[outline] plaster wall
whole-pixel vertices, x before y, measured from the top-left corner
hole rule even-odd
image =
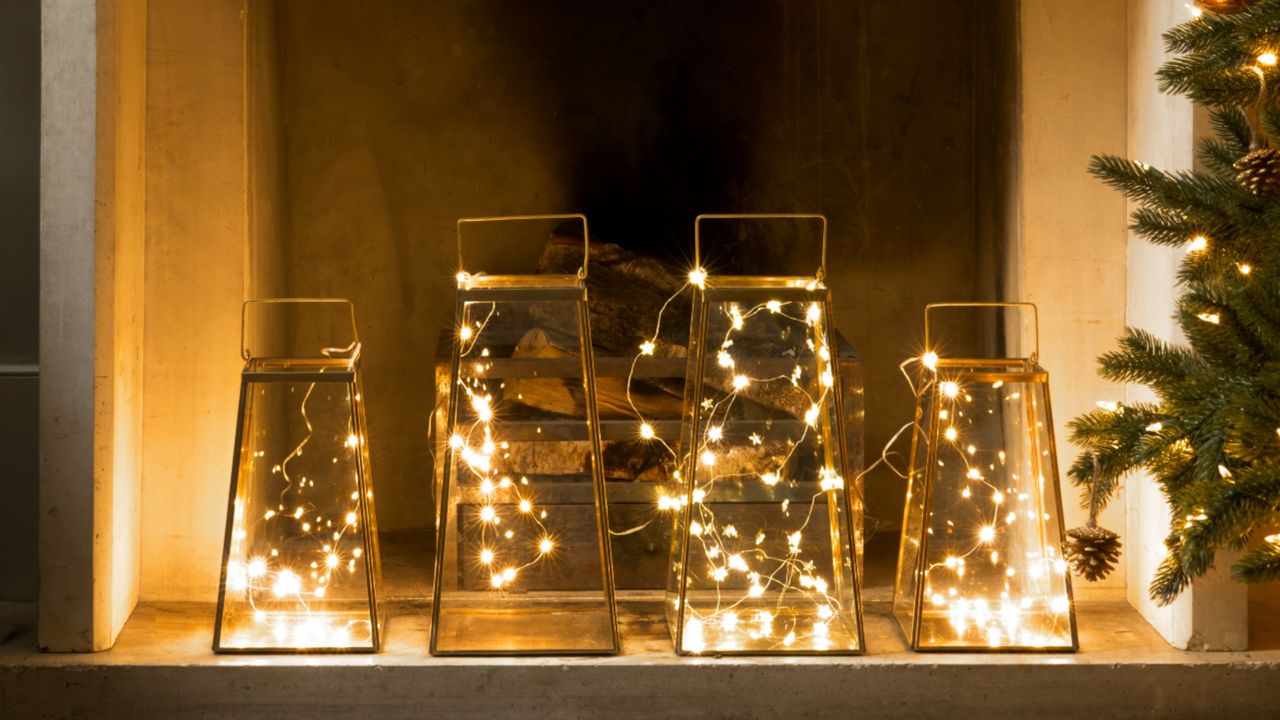
[[[1098,400],[1118,398],[1123,388],[1099,379],[1093,359],[1110,348],[1125,324],[1126,210],[1124,198],[1087,174],[1089,159],[1095,153],[1124,153],[1126,148],[1126,10],[1124,4],[1108,0],[1038,0],[1021,3],[1021,88],[1018,241],[1007,259],[1010,264],[1008,298],[1037,303],[1040,312],[1041,364],[1049,371],[1066,528],[1082,525],[1088,517],[1065,473],[1077,451],[1068,441],[1070,418],[1093,408]],[[1118,498],[1104,513],[1100,523],[1110,527],[1124,526],[1124,498]],[[1123,588],[1127,572],[1122,558],[1120,567],[1104,581],[1088,588]],[[1078,594],[1087,584],[1076,582]]]
[[[147,1],[146,184],[145,393],[142,513],[142,570],[139,593],[144,600],[214,600],[216,592],[238,400],[240,306],[249,289],[245,93],[245,3],[240,0],[151,0]]]

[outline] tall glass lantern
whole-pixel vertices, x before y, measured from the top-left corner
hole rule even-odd
[[[609,542],[586,286],[589,248],[587,218],[574,214],[459,219],[457,226],[459,265],[463,268],[463,229],[477,231],[496,223],[579,222],[585,249],[579,272],[569,275],[490,275],[460,271],[457,280],[456,328],[446,422],[438,443],[444,468],[438,494],[437,541],[431,646],[432,654],[613,654],[620,650]],[[554,411],[532,402],[532,394],[555,396]],[[503,244],[504,252],[515,252],[518,246]]]
[[[1072,651],[1078,648],[1074,607],[1063,549],[1064,531],[1047,372],[1038,363],[1038,323],[1035,306],[1028,303],[941,303],[925,309],[925,352],[910,462],[908,491],[893,608],[913,650],[1015,650]],[[930,313],[945,308],[1022,308],[1032,312],[1034,347],[1027,357],[951,358],[931,345]],[[1014,334],[1014,326],[1005,326],[1005,336]]]
[[[695,268],[690,277],[694,294],[681,441],[683,492],[674,530],[666,606],[668,623],[678,654],[856,654],[865,651],[851,503],[839,368],[834,359],[830,288],[825,285],[826,219],[820,215],[701,215],[695,221]],[[702,266],[702,224],[706,221],[794,220],[821,223],[822,251],[816,274],[806,276],[734,276],[709,274]]]
[[[213,646],[214,652],[371,652],[380,649],[382,621],[379,602],[380,568],[367,435],[359,369],[360,349],[351,302],[337,299],[273,299],[245,302],[242,317],[242,372],[238,419]]]

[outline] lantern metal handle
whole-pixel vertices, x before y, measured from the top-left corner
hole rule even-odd
[[[1033,324],[1033,350],[1029,358],[1033,363],[1038,360],[1040,344],[1039,335],[1038,308],[1034,303],[1026,302],[996,302],[951,302],[933,303],[926,305],[924,313],[924,346],[926,350],[931,350],[929,313],[933,310],[951,308],[1017,308],[1028,309],[1032,312]]]
[[[821,224],[821,247],[820,264],[815,276],[820,281],[825,280],[828,230],[828,223],[825,215],[814,213],[791,213],[769,214],[748,213],[744,214],[700,214],[695,219],[695,229],[694,233],[695,247],[695,268],[701,268],[701,247],[700,226],[703,220],[818,220]]]
[[[458,218],[456,225],[458,268],[461,272],[465,267],[463,253],[463,226],[467,224],[556,220],[565,220],[576,219],[581,221],[583,229],[584,251],[582,265],[578,271],[578,277],[585,280],[587,276],[587,272],[589,253],[589,239],[588,222],[586,216],[580,213],[569,213],[565,214],[544,214],[474,217]]]
[[[246,361],[250,360],[252,356],[247,337],[249,308],[253,305],[298,304],[322,304],[345,305],[348,311],[352,334],[352,343],[345,348],[325,348],[325,350],[333,350],[352,353],[352,358],[358,357],[361,347],[354,312],[354,305],[351,300],[344,298],[266,298],[245,300],[242,306],[240,342],[242,358]]]

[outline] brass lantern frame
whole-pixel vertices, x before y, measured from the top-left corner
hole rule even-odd
[[[960,308],[971,309],[996,308],[1029,310],[1032,314],[1033,350],[1026,358],[937,358],[933,370],[956,369],[962,371],[965,378],[980,382],[1021,382],[1042,384],[1044,389],[1043,421],[1048,429],[1048,462],[1053,474],[1053,492],[1059,537],[1065,540],[1066,533],[1058,468],[1056,435],[1053,431],[1052,406],[1047,370],[1039,365],[1040,337],[1037,305],[1029,302],[945,302],[927,304],[924,313],[924,348],[931,351],[930,313],[935,310]],[[914,652],[1056,653],[1078,652],[1079,644],[1075,602],[1070,573],[1064,573],[1071,641],[1070,645],[1037,647],[1021,646],[954,645],[938,646],[921,644],[922,615],[924,608],[924,581],[930,538],[927,519],[933,512],[933,484],[922,479],[923,499],[923,519],[913,573],[914,589],[910,624],[896,609],[903,579],[905,547],[911,539],[906,534],[911,514],[911,502],[905,504],[893,599],[891,607],[896,623]],[[909,479],[926,470],[916,467],[917,450],[922,420],[927,421],[928,451],[924,468],[935,468],[942,424],[936,411],[926,420],[922,415],[925,407],[936,408],[940,402],[941,384],[935,380],[929,382],[929,404],[923,392],[916,404],[908,473]],[[976,367],[988,368],[981,371],[965,371]]]
[[[679,556],[678,585],[675,610],[666,609],[668,624],[674,614],[674,627],[670,627],[676,655],[681,656],[699,655],[685,649],[684,633],[687,622],[689,578],[689,530],[692,520],[697,461],[693,450],[700,435],[700,411],[689,412],[689,396],[703,386],[707,354],[706,343],[701,340],[699,330],[707,326],[710,303],[728,300],[765,302],[769,300],[815,302],[820,305],[828,335],[833,331],[831,291],[825,284],[828,224],[825,215],[813,213],[709,213],[696,216],[694,224],[694,269],[701,272],[701,223],[710,220],[798,220],[819,221],[821,228],[821,246],[819,266],[813,276],[719,276],[694,285],[688,362],[693,364],[694,373],[687,373],[685,416],[682,420],[682,440],[685,458],[683,470],[683,505],[678,511],[681,519],[672,536],[673,554]],[[857,649],[737,650],[716,649],[705,654],[717,656],[855,656],[866,654],[865,628],[850,495],[855,489],[849,470],[849,452],[845,430],[843,386],[838,362],[831,361],[835,427],[826,428],[827,435],[836,437],[840,455],[839,469],[842,476],[850,479],[843,489],[840,511],[843,521],[832,539],[850,563]],[[830,462],[831,446],[826,444],[826,460]],[[843,579],[837,574],[832,580],[839,584]],[[829,416],[823,413],[823,423],[829,423]],[[840,542],[841,530],[848,543]]]
[[[454,448],[444,442],[444,469],[437,491],[436,516],[436,544],[429,651],[434,656],[502,656],[506,657],[615,655],[622,651],[611,550],[598,409],[596,399],[594,351],[591,339],[587,305],[588,297],[586,283],[590,251],[590,237],[587,217],[580,213],[468,217],[456,221],[456,244],[459,271],[464,268],[463,231],[467,225],[557,220],[576,220],[581,222],[583,233],[583,261],[576,275],[492,275],[469,276],[459,272],[454,327],[462,326],[465,305],[470,302],[507,302],[574,301],[577,309],[580,352],[580,371],[584,379],[586,394],[585,401],[592,459],[591,473],[602,577],[609,618],[611,646],[598,649],[568,649],[548,648],[533,650],[446,650],[439,647],[440,616],[449,515],[449,490],[455,470]],[[437,433],[449,431],[457,422],[459,407],[458,387],[461,365],[460,341],[455,338],[451,361],[450,384],[445,428],[436,428]],[[503,286],[512,282],[522,283],[519,287]],[[553,377],[557,374],[543,372],[540,377]]]
[[[346,654],[375,653],[381,651],[386,614],[381,598],[381,559],[371,481],[371,465],[361,377],[357,369],[362,347],[359,337],[352,300],[344,298],[268,298],[247,300],[242,304],[240,343],[245,366],[242,371],[237,415],[236,436],[221,564],[212,650],[220,654]],[[361,495],[359,525],[367,562],[366,585],[370,606],[371,640],[369,647],[312,647],[268,646],[247,648],[222,646],[222,634],[228,569],[242,457],[244,449],[244,426],[249,390],[254,384],[279,382],[346,383],[352,387],[350,398],[352,423],[360,442],[359,460],[356,464],[357,490]],[[293,359],[286,357],[255,355],[248,338],[249,314],[251,308],[259,305],[341,305],[346,307],[351,327],[352,344],[343,348],[334,348],[336,358]]]

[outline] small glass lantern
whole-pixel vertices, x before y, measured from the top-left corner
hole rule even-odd
[[[826,219],[821,215],[702,215],[695,220],[695,268],[690,277],[694,295],[681,442],[683,492],[675,525],[665,613],[678,654],[859,654],[865,648],[854,545],[842,386],[834,356],[830,290],[825,286]],[[714,276],[703,271],[701,225],[705,220],[777,220],[782,218],[821,222],[823,254],[816,275],[804,277]]]
[[[1038,365],[1038,323],[1035,306],[1028,303],[942,303],[925,309],[925,352],[911,453],[909,482],[893,610],[913,650],[1015,650],[1074,651],[1078,644],[1070,581],[1063,553],[1064,533],[1047,372]],[[988,308],[1024,308],[1032,311],[1035,341],[1033,352],[1025,358],[940,358],[930,343],[929,312],[942,308]]]
[[[437,545],[430,649],[433,654],[613,654],[620,650],[615,604],[585,281],[589,246],[586,217],[574,214],[459,219],[458,224],[459,265],[463,267],[462,228],[480,223],[580,220],[585,244],[582,265],[577,275],[510,275],[458,274],[456,324],[447,415],[442,441],[444,471],[438,492]],[[534,394],[555,399],[551,409],[524,401]]]
[[[360,348],[351,302],[337,299],[274,299],[245,302],[242,317],[242,371],[238,421],[213,646],[214,652],[374,652],[380,648],[382,620],[379,603],[380,567],[364,409],[359,371]],[[298,352],[301,346],[316,346],[316,352]]]

